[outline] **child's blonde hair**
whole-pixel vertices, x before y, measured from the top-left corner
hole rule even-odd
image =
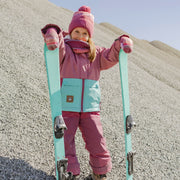
[[[89,58],[90,62],[93,62],[95,60],[96,56],[96,48],[94,43],[90,37],[88,41],[88,42],[90,46],[90,50],[88,60]]]

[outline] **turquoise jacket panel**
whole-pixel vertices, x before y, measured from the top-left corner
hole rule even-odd
[[[101,94],[100,92],[99,81],[92,80],[86,79],[66,78],[63,78],[61,90],[62,98],[62,110],[64,111],[83,112],[87,112],[100,111],[100,100]]]

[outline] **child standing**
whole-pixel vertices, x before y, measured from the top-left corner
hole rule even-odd
[[[47,25],[41,30],[46,44],[49,50],[54,50],[55,48],[59,48],[59,55],[61,79],[62,107],[62,114],[67,127],[64,135],[65,147],[65,154],[68,159],[68,164],[67,171],[72,172],[74,176],[74,178],[80,174],[80,165],[76,156],[75,141],[75,135],[78,127],[79,128],[90,156],[90,160],[89,162],[93,172],[92,178],[95,180],[106,180],[106,174],[111,170],[112,166],[110,154],[106,146],[106,142],[103,133],[102,126],[100,120],[100,89],[99,85],[100,71],[108,69],[118,63],[118,59],[120,48],[122,48],[126,53],[130,53],[132,50],[133,44],[131,39],[126,35],[119,37],[112,45],[110,49],[95,46],[91,38],[92,38],[94,27],[94,17],[91,13],[90,7],[85,6],[81,6],[77,12],[75,12],[69,25],[69,32],[67,33],[63,32],[57,25],[51,24]]]

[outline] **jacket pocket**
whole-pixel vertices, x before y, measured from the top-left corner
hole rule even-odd
[[[61,90],[62,96],[62,110],[65,111],[69,111],[80,112],[81,110],[81,103],[82,87],[82,79],[66,78],[64,78],[62,84]]]

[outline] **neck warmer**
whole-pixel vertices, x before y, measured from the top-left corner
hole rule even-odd
[[[89,43],[83,41],[70,39],[68,36],[66,39],[66,36],[64,40],[66,44],[67,44],[72,48],[73,52],[79,54],[83,53],[87,53],[91,50],[90,49]]]

